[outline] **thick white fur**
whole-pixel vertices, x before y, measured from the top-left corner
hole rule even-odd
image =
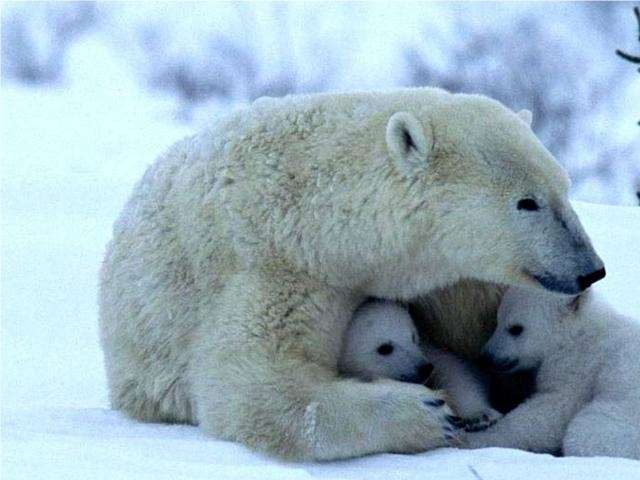
[[[640,459],[640,324],[636,321],[620,316],[591,292],[582,295],[577,301],[536,291],[513,288],[507,291],[499,310],[497,331],[485,347],[485,353],[499,362],[519,361],[517,368],[538,367],[536,393],[486,431],[468,434],[467,441],[470,447],[496,446],[518,448],[539,452],[556,452],[561,450],[567,456],[613,456]],[[516,337],[509,335],[508,328],[516,324],[524,326],[523,333]]]
[[[408,89],[386,92],[311,95],[262,100],[223,119],[211,129],[177,143],[148,169],[117,220],[101,271],[100,328],[112,405],[139,420],[195,423],[216,437],[242,442],[252,448],[290,459],[335,459],[380,452],[417,452],[446,444],[437,415],[428,403],[438,395],[422,386],[387,380],[369,383],[340,378],[336,372],[343,334],[357,306],[368,296],[408,300],[466,278],[509,284],[534,284],[533,273],[547,272],[547,288],[573,288],[576,276],[591,270],[599,261],[568,202],[568,177],[516,113],[483,96],[453,95],[439,89]],[[482,336],[475,324],[468,327],[445,315],[439,318],[439,332],[455,329],[461,345]],[[515,209],[519,199],[533,196],[541,203],[538,213]],[[400,111],[411,129],[391,129],[397,136],[387,135],[390,118]],[[429,150],[422,166],[414,162],[424,145]],[[425,141],[409,136],[422,128]]]
[[[408,311],[398,303],[373,301],[366,303],[358,308],[346,332],[339,364],[339,372],[366,380],[382,378],[423,383],[428,379],[421,376],[421,369],[430,364],[435,368],[429,380],[429,384],[444,391],[451,408],[469,425],[478,428],[492,424],[503,415],[491,408],[488,401],[487,386],[477,371],[467,362],[455,355],[420,339],[413,321]],[[390,345],[394,350],[390,353],[382,356],[377,349],[383,345]]]
[[[363,380],[370,381],[380,378],[386,378],[423,384],[427,377],[420,378],[419,368],[428,366],[429,361],[420,347],[420,338],[408,311],[399,304],[389,301],[368,301],[357,309],[346,331],[342,346],[342,351],[338,364],[338,369],[341,374],[357,377]],[[383,345],[391,347],[391,353],[381,354],[377,350]]]

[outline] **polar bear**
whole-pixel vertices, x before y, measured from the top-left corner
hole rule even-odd
[[[462,427],[468,431],[486,429],[503,415],[492,408],[488,399],[488,382],[477,369],[457,356],[420,339],[412,318],[406,308],[395,302],[387,301],[369,300],[358,308],[345,334],[338,369],[341,374],[352,376],[368,381],[385,378],[422,384],[428,383],[430,387],[444,390],[448,403],[457,415],[449,414],[452,427],[445,427],[447,436],[455,441],[455,427]]]
[[[559,292],[577,293],[604,276],[604,267],[567,199],[568,176],[530,130],[527,114],[517,114],[485,96],[451,94],[440,89],[422,88],[380,92],[315,94],[263,100],[226,116],[210,129],[178,142],[149,167],[116,221],[100,274],[99,319],[111,404],[137,420],[197,423],[208,433],[278,457],[296,460],[328,460],[382,452],[417,452],[444,445],[443,418],[432,405],[441,395],[420,385],[394,381],[363,382],[340,377],[336,372],[343,334],[356,308],[368,297],[410,300],[465,279],[503,284],[528,284]],[[455,326],[455,317],[439,321],[472,337],[481,336],[473,327]]]
[[[613,456],[640,459],[640,364],[640,322],[620,316],[592,292],[566,298],[528,289],[512,288],[506,292],[499,310],[497,328],[483,352],[498,369],[511,372],[527,368],[537,368],[536,393],[486,431],[470,434],[466,439],[470,447],[500,446],[552,453],[561,450],[567,456]]]

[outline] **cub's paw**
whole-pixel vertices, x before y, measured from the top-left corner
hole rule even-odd
[[[424,395],[422,399],[422,404],[427,410],[429,415],[433,417],[440,426],[442,430],[443,439],[446,445],[455,446],[459,445],[461,441],[460,438],[461,429],[464,425],[464,421],[461,417],[457,416],[446,402],[444,395],[441,391],[432,391],[428,390]]]
[[[461,427],[467,432],[476,432],[480,431],[485,430],[497,422],[504,415],[494,409],[490,409],[477,416],[470,418],[464,418]]]

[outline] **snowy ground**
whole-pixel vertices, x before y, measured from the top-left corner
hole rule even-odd
[[[324,464],[285,465],[254,454],[240,446],[207,438],[194,427],[140,424],[123,418],[119,413],[108,410],[105,381],[97,333],[96,296],[97,272],[111,225],[133,185],[148,164],[164,148],[191,130],[169,122],[171,105],[160,98],[151,98],[137,88],[124,70],[112,69],[110,75],[92,73],[92,62],[113,63],[109,53],[98,44],[76,53],[71,62],[73,82],[63,90],[34,90],[4,85],[1,96],[2,208],[1,282],[2,354],[2,479],[168,478],[262,479],[273,478],[382,478],[494,479],[543,478],[581,479],[596,478],[640,479],[640,462],[615,459],[562,459],[501,449],[474,451],[441,450],[418,455],[380,455],[349,461]],[[576,204],[577,210],[607,266],[608,277],[596,286],[624,313],[640,317],[640,252],[640,208]]]

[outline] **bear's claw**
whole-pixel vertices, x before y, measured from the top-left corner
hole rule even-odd
[[[476,432],[480,431],[485,430],[497,422],[503,415],[496,411],[490,411],[480,415],[476,417],[464,419],[461,426],[466,432]]]

